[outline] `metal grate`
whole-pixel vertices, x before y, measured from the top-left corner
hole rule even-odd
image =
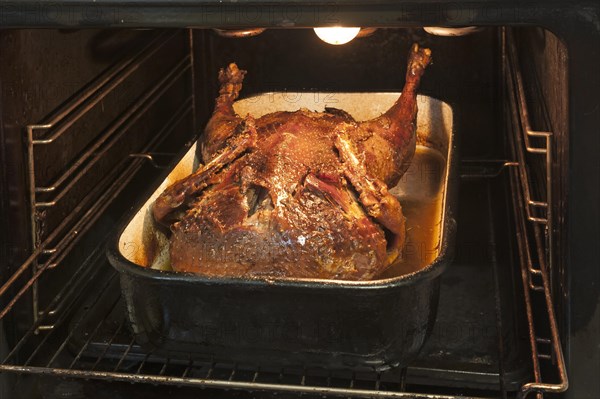
[[[146,158],[156,165],[157,154],[148,154],[193,107],[193,97],[183,100],[179,109],[146,146],[126,157],[116,169],[125,173],[109,173],[72,212],[72,220],[65,220],[40,243],[38,235],[34,237],[35,246],[30,257],[0,289],[0,297],[12,292],[0,314],[0,321],[12,311],[20,298],[28,292],[34,293],[35,319],[28,329],[15,343],[0,364],[0,371],[66,377],[197,387],[319,395],[323,396],[438,399],[507,397],[506,378],[507,366],[500,360],[496,391],[465,391],[448,387],[433,390],[408,383],[411,371],[406,369],[381,373],[300,369],[272,369],[264,365],[224,364],[214,361],[172,359],[146,351],[136,345],[123,316],[116,272],[105,263],[103,245],[97,246],[80,264],[50,303],[44,306],[37,301],[35,292],[40,276],[48,270],[57,267],[85,232],[129,183]],[[529,127],[520,74],[513,43],[507,39],[506,73],[513,124],[516,128],[510,138],[516,153],[513,161],[503,160],[474,165],[482,171],[463,176],[487,180],[501,175],[503,170],[510,170],[513,199],[532,359],[534,382],[522,384],[517,396],[524,398],[534,392],[541,398],[544,392],[560,392],[566,389],[567,381],[549,286],[549,265],[544,262],[551,248],[552,203],[549,192],[543,200],[532,200],[525,151],[544,156],[547,166],[551,157],[551,133],[535,133]],[[35,186],[35,165],[31,163],[31,208],[53,207],[52,200],[38,201],[38,194],[51,193],[55,200],[91,168],[97,158],[96,150],[90,149],[81,160],[72,165],[53,185]],[[53,123],[29,126],[28,133],[30,155],[36,145],[45,145],[48,138],[37,140],[33,131],[58,126],[85,111],[85,104],[110,89],[110,84],[136,65],[133,61],[115,69],[114,74],[82,95],[82,99]],[[151,93],[120,123],[127,124],[130,119],[147,109],[152,101],[163,93],[162,89],[190,68],[193,59],[186,56],[161,78]],[[507,349],[503,347],[500,286],[496,284],[495,291],[498,337],[497,348],[500,358]],[[552,385],[541,373],[543,363],[555,370],[560,380]],[[161,37],[135,57],[143,57],[169,38]],[[97,147],[110,151],[111,137],[121,131],[115,128]],[[528,139],[541,137],[546,143],[538,148]],[[534,309],[534,296],[541,296],[543,307]],[[551,183],[551,171],[547,170],[546,186]],[[539,331],[550,331],[549,337],[541,337]],[[31,270],[32,277],[23,279],[27,270]],[[38,221],[32,212],[32,226]],[[493,264],[494,275],[501,269]],[[476,392],[471,396],[464,396],[465,392]],[[454,369],[455,376],[463,372]]]

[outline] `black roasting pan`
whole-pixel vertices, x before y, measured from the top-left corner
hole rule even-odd
[[[357,282],[302,279],[259,279],[211,278],[165,270],[159,259],[165,241],[157,231],[149,211],[151,204],[166,186],[190,173],[197,164],[195,146],[191,147],[166,175],[157,182],[132,210],[131,214],[118,229],[107,251],[110,262],[118,270],[129,323],[138,343],[147,349],[175,358],[295,367],[326,367],[332,369],[384,369],[408,364],[418,353],[433,327],[439,297],[439,277],[452,258],[455,233],[456,177],[456,155],[452,107],[428,96],[418,96],[418,148],[414,160],[399,184],[390,190],[400,199],[407,217],[408,235],[403,261],[393,267],[377,280]],[[266,93],[236,102],[238,114],[250,113],[256,117],[277,110],[295,110],[303,107],[320,111],[327,105],[346,110],[360,121],[383,113],[395,100],[400,93]]]

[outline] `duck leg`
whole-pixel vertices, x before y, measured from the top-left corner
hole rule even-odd
[[[416,147],[417,90],[424,71],[431,61],[431,51],[426,48],[421,48],[415,43],[410,50],[405,85],[401,95],[392,107],[379,117],[359,124],[361,130],[368,138],[357,143],[358,150],[364,153],[366,158],[367,168],[370,174],[384,182],[390,187],[395,186],[410,164]]]
[[[234,101],[238,98],[246,71],[239,69],[235,63],[231,63],[227,68],[220,70],[218,78],[220,85],[219,95],[216,100],[215,108],[211,117],[207,124],[203,135],[200,141],[203,161],[207,163],[222,149],[225,144],[227,139],[233,135],[236,129],[242,121],[241,117],[234,112],[233,105]]]

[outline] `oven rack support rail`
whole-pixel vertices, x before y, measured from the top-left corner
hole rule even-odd
[[[42,122],[26,126],[27,166],[32,252],[0,289],[0,300],[11,289],[17,291],[0,310],[0,320],[4,317],[26,292],[31,291],[33,320],[40,318],[39,279],[45,271],[58,267],[63,259],[115,198],[127,185],[146,160],[157,167],[154,157],[165,154],[151,154],[152,149],[160,145],[179,122],[193,113],[194,99],[192,95],[182,101],[178,109],[154,137],[136,152],[122,159],[71,209],[67,216],[42,239],[40,235],[42,213],[49,212],[61,202],[68,200],[70,195],[101,159],[118,147],[119,139],[127,134],[132,124],[144,117],[152,106],[184,75],[193,69],[193,58],[189,52],[137,99],[114,121],[92,141],[76,159],[71,162],[60,175],[52,179],[52,183],[42,186],[36,183],[38,168],[35,161],[36,149],[55,144],[61,137],[74,133],[71,128],[102,102],[115,89],[138,71],[143,63],[149,60],[162,48],[169,45],[175,33],[161,33],[138,51],[109,68],[69,101]],[[38,331],[53,329],[53,324],[38,325]],[[22,278],[29,269],[31,275],[24,283]],[[49,314],[53,315],[57,312],[50,309]]]
[[[568,387],[568,377],[555,315],[551,286],[551,276],[553,268],[553,238],[552,167],[553,133],[546,131],[537,131],[531,128],[523,80],[514,33],[504,27],[502,32],[503,50],[503,66],[507,89],[509,113],[513,133],[508,135],[510,144],[516,161],[510,171],[511,191],[513,199],[517,239],[530,341],[534,377],[534,381],[524,384],[518,395],[518,399],[525,399],[534,393],[538,399],[543,399],[545,393],[558,393],[566,391]],[[545,177],[545,200],[532,200],[532,193],[530,171],[526,154],[543,157]],[[542,364],[553,370],[557,378],[556,382],[547,382],[542,374]],[[541,296],[547,312],[533,312],[533,303],[535,296]],[[549,337],[538,336],[540,330],[549,331]],[[529,242],[532,235],[534,243]]]
[[[73,223],[63,222],[41,242],[34,236],[34,247],[30,256],[0,289],[0,300],[12,290],[16,293],[0,311],[0,321],[15,308],[15,304],[29,291],[34,297],[35,318],[30,328],[0,363],[0,372],[7,372],[77,378],[195,387],[312,394],[342,397],[439,399],[457,399],[455,395],[406,392],[402,374],[394,390],[387,390],[378,373],[365,388],[365,381],[352,376],[344,380],[344,386],[336,386],[331,374],[321,383],[313,383],[306,374],[299,374],[294,382],[285,382],[282,371],[274,382],[264,382],[261,377],[265,374],[258,368],[244,380],[242,371],[235,366],[220,375],[214,364],[202,369],[203,375],[198,375],[194,362],[179,368],[177,375],[171,372],[172,365],[167,361],[155,373],[143,370],[152,354],[147,355],[135,370],[122,371],[134,340],[112,367],[102,369],[103,354],[90,368],[82,364],[81,351],[68,366],[56,366],[57,360],[66,348],[69,336],[43,366],[32,365],[37,355],[43,351],[49,337],[83,297],[88,287],[95,279],[90,258],[104,256],[102,248],[97,248],[79,267],[50,303],[44,306],[36,302],[35,285],[45,271],[57,267],[76,242],[128,183],[143,162],[155,159],[149,153],[159,142],[150,142],[146,147],[122,160],[125,171],[118,176],[108,175],[74,210]],[[503,32],[505,76],[507,80],[511,118],[515,127],[509,136],[515,150],[514,161],[503,162],[496,176],[504,170],[510,170],[514,210],[516,218],[520,260],[531,347],[534,381],[524,384],[518,395],[519,399],[529,398],[534,394],[541,399],[546,392],[561,392],[567,389],[568,381],[550,292],[552,204],[550,194],[551,177],[550,173],[552,133],[535,131],[530,128],[521,74],[515,44],[509,32]],[[130,60],[108,71],[104,81],[88,88],[53,119],[27,128],[30,160],[35,146],[46,145],[60,131],[61,126],[89,110],[89,102],[111,90],[111,84],[137,65],[140,59],[168,40],[169,35],[163,34]],[[87,167],[94,166],[93,149],[87,149],[85,161],[67,168],[70,175],[58,178],[56,185],[41,187],[35,185],[35,164],[30,162],[30,188],[32,209],[53,207],[52,201],[38,201],[37,194],[48,193],[58,196],[67,191],[70,183]],[[544,200],[532,200],[526,153],[545,157],[547,193]],[[193,98],[184,99],[180,108],[156,136],[156,140],[166,137],[171,126],[190,112],[194,102]],[[188,54],[156,87],[170,84],[169,76],[174,79],[189,68],[193,61]],[[17,359],[16,355],[33,337],[41,341],[27,359]],[[559,382],[547,382],[541,372],[542,362],[554,368],[559,378]],[[545,311],[533,311],[532,300],[535,295],[542,296]],[[535,331],[550,330],[550,337],[539,337]],[[484,399],[490,396],[459,396],[464,399]],[[36,214],[32,211],[32,231],[36,231]],[[105,290],[115,277],[114,272],[103,285]],[[138,112],[148,110],[149,104],[144,101]],[[147,98],[148,102],[161,94],[159,90]],[[38,129],[51,134],[38,138]],[[530,243],[528,231],[532,231],[535,239]],[[27,270],[31,271],[32,277],[23,279]],[[542,147],[535,139],[542,138]]]

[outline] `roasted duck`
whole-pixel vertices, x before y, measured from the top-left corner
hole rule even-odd
[[[152,209],[155,220],[171,228],[170,247],[171,265],[174,270],[199,273],[210,276],[315,278],[357,280],[372,279],[400,257],[405,239],[405,221],[400,203],[387,189],[395,185],[408,167],[416,147],[417,88],[422,75],[431,58],[430,51],[415,44],[410,51],[405,85],[401,96],[389,110],[375,119],[359,122],[343,110],[328,108],[323,113],[303,109],[293,112],[275,112],[256,119],[249,115],[237,115],[232,106],[240,91],[245,73],[233,63],[219,73],[220,90],[214,111],[200,143],[204,164],[197,171],[167,188],[155,202]]]

